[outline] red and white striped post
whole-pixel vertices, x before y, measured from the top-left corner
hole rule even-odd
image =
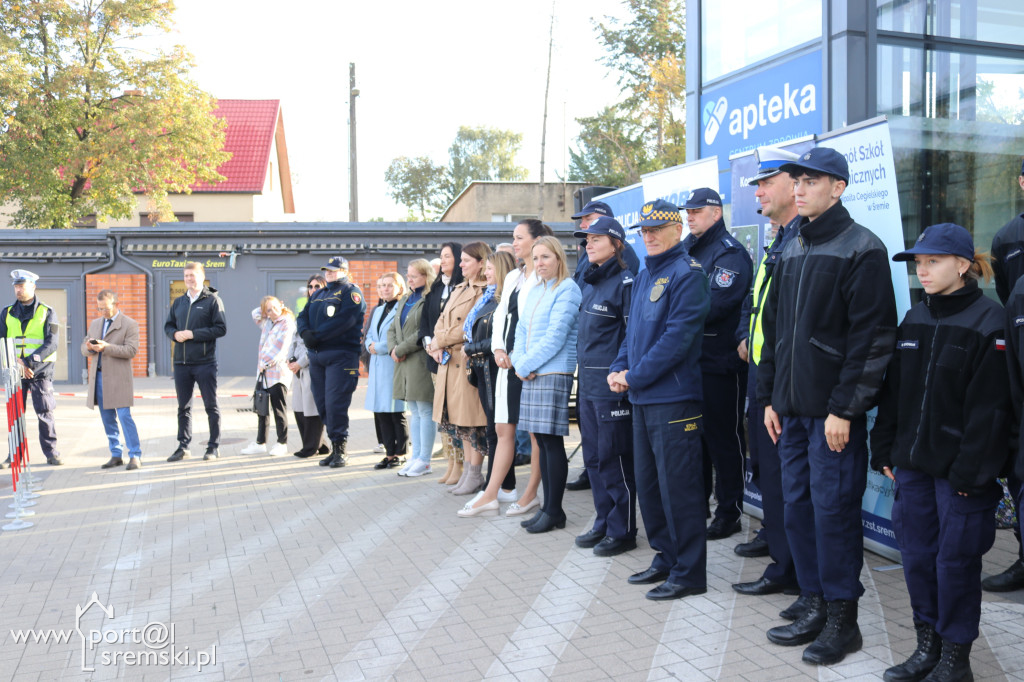
[[[33,523],[23,520],[27,516],[32,516],[35,512],[25,508],[36,503],[25,497],[26,470],[28,463],[28,449],[25,429],[24,400],[21,387],[21,372],[17,362],[14,346],[14,340],[6,338],[0,356],[0,372],[2,372],[7,404],[8,432],[8,446],[11,463],[13,497],[14,501],[10,506],[14,511],[6,515],[12,522],[2,526],[2,530],[19,530],[32,527]]]

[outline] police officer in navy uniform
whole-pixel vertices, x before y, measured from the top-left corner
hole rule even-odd
[[[992,267],[994,271],[996,292],[1001,302],[1006,306],[1011,292],[1024,273],[1024,213],[1014,217],[998,231],[993,240],[991,249]],[[1021,539],[1021,509],[1024,509],[1024,485],[1015,473],[1007,477],[1007,484],[1018,511],[1016,524],[1014,530],[1018,545],[1018,560],[1001,573],[985,578],[982,582],[982,587],[985,591],[996,592],[1008,592],[1024,588],[1024,546]],[[1022,162],[1021,173],[1017,180],[1022,190],[1024,190],[1024,162]]]
[[[846,157],[834,149],[819,147],[780,167],[795,178],[794,194],[801,219],[796,237],[787,244],[776,267],[763,311],[764,342],[758,371],[757,398],[764,408],[766,429],[780,448],[786,529],[806,609],[794,623],[769,629],[767,636],[775,644],[794,646],[811,642],[801,656],[805,662],[830,666],[863,646],[857,619],[858,600],[865,590],[859,579],[864,562],[861,502],[866,485],[868,457],[866,412],[875,405],[885,370],[895,348],[896,306],[887,251],[883,242],[867,228],[856,223],[840,200],[850,178]]]
[[[795,153],[764,146],[755,152],[758,163],[758,172],[748,183],[757,187],[755,195],[761,207],[758,211],[768,219],[775,232],[772,241],[755,273],[753,288],[746,300],[737,334],[739,356],[748,360],[748,396],[756,396],[756,380],[764,339],[760,312],[773,281],[773,274],[781,253],[796,233],[799,220],[794,198],[792,177],[780,169],[781,164],[799,158]],[[785,530],[781,472],[778,450],[764,426],[763,408],[752,398],[747,407],[750,462],[754,480],[761,494],[764,527],[754,541],[736,546],[734,550],[740,556],[771,555],[772,561],[757,581],[733,584],[733,590],[746,595],[765,595],[784,591],[789,594],[799,594],[794,563]],[[785,610],[781,616],[793,621],[799,615],[801,603]],[[765,551],[759,553],[759,539]]]
[[[633,283],[629,318],[624,341],[607,377],[612,392],[627,392],[633,408],[633,444],[637,495],[650,546],[657,552],[649,568],[629,577],[630,584],[663,583],[646,593],[649,600],[670,600],[706,592],[707,548],[703,492],[701,434],[703,430],[700,351],[710,300],[708,280],[699,264],[687,254],[681,242],[683,226],[678,207],[661,199],[643,205],[639,225],[647,249],[646,266]]]
[[[683,247],[700,264],[710,281],[711,306],[706,320],[700,361],[704,394],[703,441],[705,485],[710,489],[711,465],[716,473],[714,487],[718,503],[713,520],[706,531],[709,540],[726,538],[739,531],[742,508],[746,446],[743,425],[743,413],[746,394],[747,366],[736,354],[735,332],[752,277],[752,261],[746,249],[728,233],[722,214],[722,201],[717,192],[709,188],[698,188],[692,192],[683,207],[690,233],[683,241]],[[705,498],[710,498],[711,490],[707,488]]]
[[[610,366],[620,349],[629,315],[633,275],[624,262],[625,231],[615,218],[603,217],[573,235],[587,239],[590,265],[584,273],[577,348],[578,368],[578,413],[584,460],[592,487],[596,516],[592,529],[576,538],[575,545],[584,548],[592,548],[596,556],[613,556],[636,548],[636,489],[634,477],[631,407],[625,396],[610,389],[607,380]]]
[[[59,323],[53,309],[37,299],[35,295],[37,275],[27,270],[20,269],[10,272],[17,301],[2,312],[3,325],[0,329],[3,338],[15,339],[15,351],[23,372],[22,385],[24,401],[30,393],[38,422],[39,439],[41,448],[48,465],[62,465],[56,442],[57,438],[53,413],[56,407],[52,382],[57,354]]]
[[[366,307],[361,290],[348,279],[348,262],[344,257],[335,256],[323,268],[328,285],[313,294],[297,318],[297,331],[307,347],[312,392],[318,411],[322,416],[332,447],[330,455],[320,461],[320,465],[335,468],[343,467],[347,463],[345,454],[349,428],[348,408],[359,377],[360,334]]]
[[[579,231],[587,230],[589,226],[602,217],[615,219],[612,210],[605,202],[597,201],[591,201],[584,206],[582,210],[572,215],[572,220],[580,220]],[[586,238],[579,243],[577,264],[572,278],[582,290],[585,283],[584,276],[589,269],[590,263],[586,248]],[[623,251],[622,256],[629,271],[634,273],[639,271],[639,259],[631,245],[627,242],[623,242]],[[585,466],[577,478],[567,482],[566,489],[575,491],[591,489],[588,470]]]

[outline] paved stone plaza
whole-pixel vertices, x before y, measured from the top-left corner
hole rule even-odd
[[[254,680],[541,680],[664,680],[874,680],[916,644],[901,570],[886,559],[867,553],[860,616],[865,648],[831,669],[802,664],[801,649],[771,645],[763,634],[793,597],[741,597],[729,585],[759,577],[766,559],[741,559],[731,549],[746,536],[709,543],[708,594],[668,603],[651,602],[625,578],[648,566],[652,553],[642,537],[638,550],[606,560],[573,546],[573,536],[590,528],[592,504],[589,492],[566,493],[567,529],[537,536],[526,534],[516,518],[460,519],[454,513],[468,499],[449,496],[434,476],[404,480],[391,471],[374,471],[372,416],[354,408],[350,467],[326,471],[313,460],[237,454],[255,435],[255,417],[244,409],[251,378],[222,380],[223,442],[219,461],[201,461],[207,430],[200,400],[196,400],[193,459],[171,465],[164,461],[175,447],[175,403],[170,379],[137,380],[136,393],[148,396],[133,408],[143,441],[143,468],[134,472],[98,468],[109,456],[98,414],[85,409],[83,397],[60,396],[57,418],[64,467],[35,466],[44,487],[27,530],[0,532],[0,680],[150,679]],[[978,680],[1024,680],[1024,594],[987,595],[973,665]],[[989,574],[1014,561],[1012,533],[1002,530],[984,565]],[[11,500],[8,472],[4,471],[4,509]],[[579,455],[571,462],[570,477],[582,466]],[[38,452],[30,413],[31,452]],[[57,390],[81,393],[83,387],[64,385]],[[519,467],[521,490],[528,468]],[[354,398],[361,409],[365,387]]]

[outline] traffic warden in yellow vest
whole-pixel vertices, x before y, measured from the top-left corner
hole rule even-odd
[[[757,368],[760,361],[764,338],[760,313],[773,282],[774,271],[783,250],[796,233],[799,217],[795,203],[793,177],[779,169],[782,163],[798,160],[795,153],[764,146],[755,152],[758,163],[758,172],[748,183],[757,187],[755,195],[760,205],[759,212],[768,219],[775,232],[772,241],[756,271],[752,292],[747,296],[737,333],[739,357],[749,359],[747,391],[751,398],[756,394]],[[778,450],[764,426],[763,408],[752,398],[748,402],[748,439],[752,479],[761,493],[763,527],[756,540],[736,546],[734,550],[739,556],[757,556],[770,555],[773,561],[765,569],[759,580],[732,585],[735,591],[749,595],[766,595],[784,591],[788,594],[799,594],[794,562],[785,530],[781,472]],[[782,617],[793,620],[800,615],[806,600],[798,601],[785,610]]]
[[[17,302],[3,309],[3,337],[15,339],[17,359],[23,368],[22,388],[27,402],[27,395],[31,394],[33,405],[38,421],[40,447],[49,465],[62,465],[56,443],[57,439],[53,413],[56,407],[52,384],[58,341],[58,321],[52,308],[37,300],[35,293],[38,275],[27,270],[20,269],[10,272]]]
[[[735,332],[752,277],[752,260],[745,248],[729,234],[723,218],[721,197],[711,187],[692,190],[684,206],[689,233],[683,242],[683,247],[701,266],[710,280],[710,309],[705,322],[700,362],[703,387],[703,433],[702,442],[706,501],[712,493],[712,465],[715,471],[714,491],[718,504],[707,532],[708,540],[724,539],[739,531],[744,487],[745,441],[742,422],[747,380],[747,366],[736,354]]]

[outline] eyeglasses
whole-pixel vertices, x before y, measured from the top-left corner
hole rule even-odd
[[[322,285],[318,284],[310,284],[306,286],[308,290],[309,289],[317,290],[322,288]]]
[[[645,236],[655,234],[668,227],[673,223],[665,223],[657,226],[643,227],[640,228],[640,232]]]

